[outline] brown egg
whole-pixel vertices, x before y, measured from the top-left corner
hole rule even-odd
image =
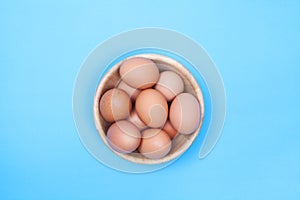
[[[167,133],[166,134],[163,130],[157,129],[147,129],[142,132],[142,140],[140,145],[138,149],[141,154],[148,158],[153,159],[158,159],[163,157],[168,154],[171,148],[171,141]]]
[[[159,77],[159,71],[155,63],[151,60],[146,58],[136,57],[134,58],[130,58],[126,60],[121,64],[119,72],[121,77],[126,83],[132,87],[142,89],[144,89],[152,87],[158,81]]]
[[[121,153],[130,153],[134,151],[139,146],[141,139],[141,135],[139,129],[130,122],[125,120],[121,120],[116,122],[110,126],[107,132],[107,137],[109,145],[115,150]]]
[[[172,140],[177,134],[178,133],[176,129],[174,129],[174,128],[169,121],[167,121],[164,126],[163,129],[169,136]]]
[[[147,127],[143,121],[141,120],[136,112],[135,108],[131,113],[128,119],[130,122],[131,122],[137,127],[141,130]]]
[[[156,90],[152,89],[146,89],[141,92],[137,98],[135,104],[135,108],[138,115],[143,122],[148,126],[154,128],[158,128],[163,127],[167,119],[168,115],[168,106],[167,102],[165,98],[161,93]]]
[[[103,94],[100,100],[100,112],[102,116],[105,120],[109,122],[113,122],[118,120],[125,119],[129,116],[132,107],[132,103],[127,93],[122,90],[114,88],[109,90]]]
[[[134,88],[130,86],[123,81],[122,81],[118,84],[117,88],[120,89],[124,90],[130,97],[132,101],[134,101],[138,95],[141,91],[141,90]]]
[[[171,101],[175,96],[183,92],[184,90],[184,84],[182,79],[179,75],[174,72],[170,71],[165,71],[161,73],[158,81],[155,87],[155,89],[159,91],[166,97],[167,101]]]
[[[199,126],[200,120],[200,107],[199,103],[195,97],[191,94],[187,93],[183,93],[174,98],[172,104],[171,104],[169,117],[172,125],[179,133],[184,134],[190,134],[194,132]]]

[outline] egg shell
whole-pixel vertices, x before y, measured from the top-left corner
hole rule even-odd
[[[169,152],[172,146],[171,140],[168,135],[167,133],[162,130],[158,129],[147,129],[142,132],[142,138],[141,143],[138,149],[141,154],[148,158],[153,159],[158,159],[163,157],[167,155]]]
[[[141,135],[139,129],[134,125],[130,122],[125,120],[121,120],[114,123],[110,126],[107,132],[107,139],[110,146],[115,150],[121,153],[130,153],[137,149],[140,143],[141,139]]]
[[[159,79],[156,85],[155,84],[155,89],[159,91],[164,95],[167,100],[167,101],[171,101],[175,96],[183,92],[184,90],[184,84],[182,79],[177,73],[170,71],[163,71],[165,72],[161,72],[160,75]]]
[[[164,131],[168,134],[171,139],[172,139],[176,136],[178,132],[177,131],[171,124],[169,120],[165,123],[165,124],[163,128]]]
[[[132,108],[132,103],[127,93],[122,90],[114,88],[107,91],[103,94],[100,100],[100,112],[102,116],[106,121],[111,122],[118,121],[116,120],[126,119],[129,115]]]
[[[129,85],[132,87],[140,89],[144,89],[149,88],[156,84],[159,78],[159,72],[158,68],[155,63],[151,60],[146,58],[136,57],[132,58],[130,58],[126,60],[121,64],[119,72],[122,79],[124,81]]]
[[[128,94],[132,101],[134,101],[138,95],[141,91],[141,90],[134,88],[130,86],[123,81],[120,81],[120,82],[117,87],[118,89],[122,89],[124,91]]]
[[[200,120],[200,106],[198,101],[192,94],[188,93],[183,93],[177,96],[176,96],[172,103],[170,107],[170,113],[169,115],[170,121],[172,125],[176,130],[182,134],[190,134],[194,132],[199,126]]]
[[[144,122],[140,119],[135,109],[133,109],[128,119],[130,122],[131,122],[137,127],[141,130],[142,130],[147,127]]]
[[[158,128],[163,127],[167,119],[168,115],[168,106],[167,102],[165,98],[161,93],[156,90],[152,89],[146,89],[141,92],[138,96],[135,103],[135,108],[138,115],[143,122],[148,126],[154,128]]]

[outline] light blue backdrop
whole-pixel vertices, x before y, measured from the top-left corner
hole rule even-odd
[[[0,20],[0,164],[0,199],[207,199],[300,199],[300,105],[300,52],[300,1],[197,1],[163,1],[157,0],[141,1],[6,1],[1,3]],[[122,31],[145,26],[168,28],[181,32],[193,38],[206,49],[217,65],[223,77],[227,95],[227,116],[223,133],[218,144],[210,155],[204,160],[197,160],[198,149],[194,146],[182,157],[172,165],[158,172],[139,175],[121,173],[110,169],[97,162],[83,147],[76,132],[72,116],[72,92],[76,75],[82,62],[93,48],[107,38]]]

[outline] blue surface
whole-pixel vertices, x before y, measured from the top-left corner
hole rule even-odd
[[[1,27],[0,52],[0,199],[135,199],[145,197],[145,199],[165,198],[170,199],[300,199],[300,130],[299,126],[300,100],[300,59],[300,28],[299,1],[266,1],[262,2],[220,1],[153,1],[100,1],[82,2],[64,1],[60,2],[44,1],[7,1],[1,3],[0,22]],[[79,139],[74,126],[72,115],[72,91],[76,75],[83,60],[96,45],[110,36],[129,29],[147,26],[154,26],[173,29],[188,35],[200,43],[206,49],[217,65],[223,77],[227,95],[227,116],[222,136],[212,153],[203,160],[197,160],[198,148],[193,146],[188,152],[172,165],[158,172],[139,175],[121,173],[110,169],[97,162],[84,148]]]

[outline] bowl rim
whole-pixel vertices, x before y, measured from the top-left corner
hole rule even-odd
[[[143,53],[127,57],[110,67],[102,77],[98,84],[97,88],[94,95],[93,111],[94,123],[96,127],[97,131],[105,145],[114,153],[120,157],[128,161],[139,164],[158,164],[165,163],[178,158],[188,150],[195,140],[199,134],[202,126],[205,114],[204,105],[204,100],[201,88],[199,84],[195,78],[190,71],[186,67],[176,60],[167,56],[159,54],[151,53]],[[126,60],[135,57],[141,57],[150,59],[154,61],[155,63],[158,62],[166,63],[180,73],[179,75],[183,78],[182,76],[188,77],[187,81],[189,82],[193,89],[195,94],[194,95],[197,99],[200,105],[200,121],[197,130],[190,134],[191,137],[185,141],[184,147],[179,149],[171,154],[167,154],[167,155],[159,159],[150,159],[143,156],[141,157],[136,157],[129,154],[125,154],[118,152],[111,147],[107,141],[106,134],[101,125],[100,120],[101,115],[99,109],[100,98],[103,93],[104,85],[109,79],[111,74],[118,70],[122,62]]]

